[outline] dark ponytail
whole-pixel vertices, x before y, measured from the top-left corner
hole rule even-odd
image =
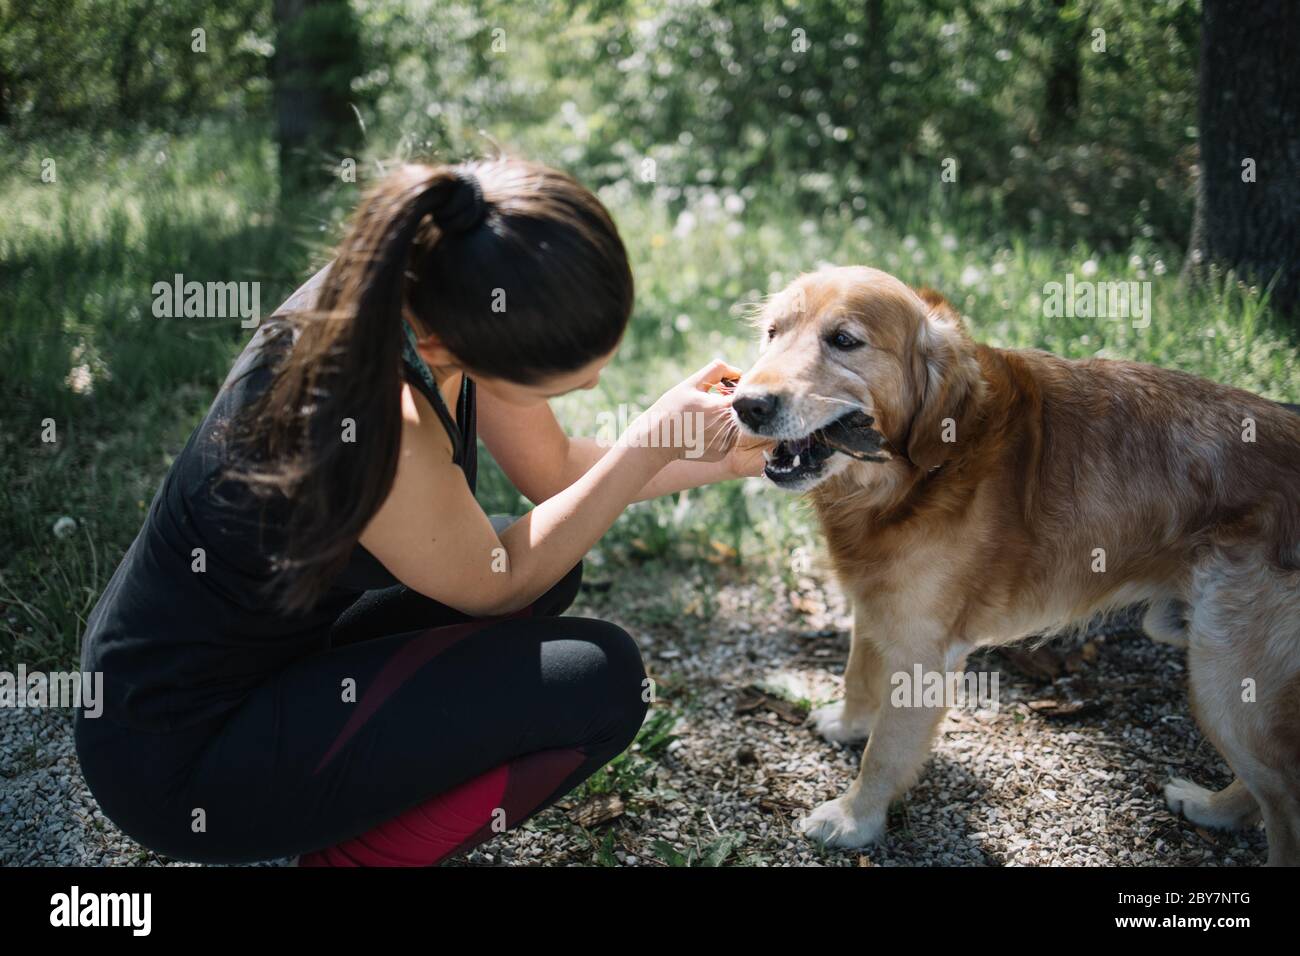
[[[543,374],[573,370],[612,350],[620,338],[631,310],[631,275],[617,230],[597,199],[567,176],[527,162],[499,160],[462,167],[406,165],[387,177],[362,201],[323,283],[314,309],[288,316],[297,336],[266,391],[247,411],[234,476],[257,493],[282,497],[289,506],[283,551],[274,557],[273,597],[278,608],[289,613],[312,608],[346,564],[358,538],[391,489],[396,472],[401,433],[401,358],[404,312],[409,306],[421,333],[435,332],[469,370],[528,382]],[[560,340],[544,350],[531,347],[550,338]],[[504,298],[507,309],[495,312],[491,304]]]

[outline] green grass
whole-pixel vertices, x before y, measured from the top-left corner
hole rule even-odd
[[[286,221],[277,207],[273,151],[262,130],[214,127],[184,136],[13,145],[0,183],[7,205],[0,230],[0,665],[23,659],[32,668],[71,664],[86,615],[134,535],[166,467],[195,425],[248,332],[232,320],[157,319],[151,314],[152,284],[178,273],[202,281],[260,281],[265,315],[320,261],[358,189],[340,184],[315,207]],[[707,200],[695,203],[693,228],[641,184],[624,181],[602,190],[628,243],[638,286],[637,310],[624,346],[596,390],[559,399],[556,412],[575,434],[595,434],[599,415],[623,403],[645,408],[665,389],[716,355],[745,367],[756,351],[743,315],[750,306],[803,271],[825,263],[868,263],[945,292],[970,318],[973,335],[998,346],[1039,346],[1069,357],[1122,356],[1185,370],[1282,400],[1300,401],[1297,343],[1277,327],[1257,295],[1226,281],[1210,291],[1185,292],[1178,283],[1179,253],[1144,244],[1117,254],[1047,247],[1026,236],[1005,236],[963,212],[960,194],[935,192],[930,202],[885,202],[895,184],[883,183],[877,200],[811,218],[783,202],[778,184],[749,198],[743,209]],[[708,621],[709,581],[718,575],[788,576],[791,550],[816,543],[811,514],[798,501],[753,482],[722,485],[631,507],[594,553],[592,576],[672,590],[661,624],[702,595],[692,613]],[[1097,280],[1151,279],[1155,308],[1149,329],[1106,320],[1044,318],[1043,284],[1083,273],[1091,261]],[[518,512],[523,501],[489,464],[482,477],[481,499],[489,512]],[[58,539],[51,530],[62,515],[76,519],[76,533]],[[57,161],[57,183],[40,182],[41,159]],[[40,441],[45,419],[56,421],[58,442]]]

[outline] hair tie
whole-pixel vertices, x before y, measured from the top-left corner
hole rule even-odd
[[[476,228],[486,217],[488,211],[481,184],[474,172],[458,171],[455,176],[444,204],[434,212],[433,219],[440,230],[447,234],[464,234]]]

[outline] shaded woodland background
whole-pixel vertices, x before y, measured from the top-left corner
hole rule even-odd
[[[158,280],[258,281],[265,315],[322,261],[365,185],[400,158],[452,160],[502,149],[563,167],[600,192],[628,241],[638,284],[637,310],[614,372],[599,392],[556,402],[567,426],[591,434],[596,413],[622,403],[644,404],[714,353],[744,364],[754,353],[744,312],[801,271],[828,262],[865,262],[942,290],[966,313],[976,337],[1004,346],[1037,346],[1075,357],[1112,354],[1177,367],[1289,401],[1300,399],[1296,306],[1300,250],[1300,4],[1280,0],[924,0],[477,2],[410,0],[25,0],[0,3],[0,501],[0,659],[71,660],[85,616],[136,529],[166,466],[205,409],[247,333],[235,320],[155,319],[149,291]],[[607,573],[772,575],[792,584],[817,538],[798,502],[739,483],[631,508],[591,559]],[[1045,314],[1044,285],[1067,276],[1152,283],[1156,307],[1151,326]],[[489,466],[481,495],[489,511],[520,511],[520,497]],[[37,439],[46,418],[60,425],[57,443]],[[685,583],[681,604],[708,614]]]

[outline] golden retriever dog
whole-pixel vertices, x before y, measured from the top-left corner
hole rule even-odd
[[[812,497],[834,570],[854,610],[844,701],[818,710],[810,718],[822,736],[837,741],[868,739],[858,776],[843,796],[820,805],[798,825],[804,834],[838,847],[862,847],[881,836],[890,803],[912,783],[924,765],[946,706],[893,705],[890,675],[959,672],[969,650],[1084,623],[1095,614],[1141,601],[1150,603],[1143,625],[1151,637],[1187,648],[1191,703],[1200,726],[1236,774],[1233,784],[1216,793],[1176,778],[1164,789],[1169,808],[1202,826],[1230,828],[1265,822],[1271,864],[1300,864],[1300,417],[1266,399],[1182,373],[1119,360],[1069,361],[1038,350],[1003,350],[974,342],[944,298],[871,268],[843,267],[806,274],[766,303],[758,319],[764,348],[736,389],[733,410],[744,435],[780,442],[768,454],[766,476],[779,486]]]

